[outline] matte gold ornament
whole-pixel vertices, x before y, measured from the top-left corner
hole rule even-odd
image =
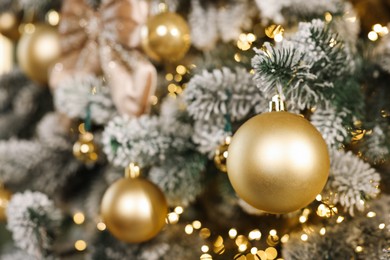
[[[157,235],[165,225],[165,220],[168,213],[168,205],[165,197],[163,193],[156,185],[145,179],[139,177],[139,168],[131,163],[126,173],[126,178],[118,180],[110,186],[103,196],[101,207],[101,214],[103,221],[112,235],[118,239],[130,243],[140,243],[151,239]]]
[[[218,170],[225,173],[227,172],[227,168],[226,163],[228,156],[228,148],[230,144],[231,140],[231,136],[227,136],[224,141],[224,143],[217,148],[215,152],[214,161],[215,164]]]
[[[297,210],[309,204],[321,192],[328,178],[330,163],[327,146],[320,133],[303,117],[284,111],[283,103],[279,104],[272,103],[273,107],[282,111],[265,113],[254,117],[243,124],[234,135],[228,150],[229,156],[227,162],[228,176],[234,189],[241,198],[249,204],[258,209],[271,213],[285,213]]]
[[[97,161],[98,159],[98,151],[97,146],[94,141],[94,137],[92,133],[88,132],[84,132],[79,134],[79,139],[73,146],[73,153],[76,158],[81,161],[87,164],[91,164]]]
[[[17,49],[17,59],[22,70],[33,80],[42,84],[47,84],[49,69],[60,56],[61,53],[59,35],[56,28],[45,24],[29,24],[25,26],[25,31],[20,39]]]
[[[5,221],[6,219],[6,210],[12,194],[11,193],[11,192],[4,188],[2,184],[0,184],[0,221]]]
[[[141,31],[142,42],[142,46],[146,54],[151,58],[158,61],[162,60],[169,61],[177,61],[184,57],[188,50],[191,44],[190,31],[186,21],[178,14],[171,12],[162,12],[150,18]]]
[[[5,12],[0,14],[0,33],[10,39],[14,41],[18,40],[20,36],[19,28],[21,20],[19,16],[17,14],[10,12]]]

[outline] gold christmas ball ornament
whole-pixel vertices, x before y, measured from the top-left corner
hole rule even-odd
[[[6,219],[6,210],[9,202],[11,198],[11,192],[6,189],[0,183],[0,221],[5,221]]]
[[[215,152],[214,158],[214,162],[218,170],[225,173],[227,172],[227,168],[226,163],[228,156],[228,148],[230,144],[231,140],[231,136],[227,136],[224,141],[224,143],[217,148]]]
[[[157,235],[166,224],[165,220],[168,213],[168,205],[165,197],[163,193],[156,185],[145,179],[138,177],[138,168],[133,164],[128,169],[126,178],[118,180],[109,187],[103,196],[101,207],[101,216],[108,229],[113,236],[122,241],[130,243],[140,243],[151,239]]]
[[[20,36],[19,28],[21,20],[20,18],[17,14],[10,12],[5,12],[0,14],[0,34],[1,34],[14,41],[18,40]]]
[[[76,158],[81,161],[87,164],[91,164],[97,161],[98,159],[98,150],[97,146],[94,141],[94,137],[92,133],[88,132],[84,132],[79,135],[79,139],[73,146],[73,153],[75,157]]]
[[[227,163],[228,177],[236,193],[246,202],[257,209],[276,214],[292,212],[308,205],[321,191],[326,183],[329,173],[330,161],[327,146],[320,133],[304,117],[283,111],[266,113],[253,117],[242,125],[234,135],[228,150],[229,156]]]
[[[148,56],[153,59],[158,61],[163,60],[171,62],[179,60],[184,57],[191,45],[190,32],[189,28],[185,20],[178,14],[171,12],[162,12],[150,18],[141,30],[142,44],[143,49]]]
[[[42,84],[46,84],[48,80],[48,73],[49,69],[60,56],[61,52],[59,36],[57,29],[49,25],[43,24],[27,24],[21,37],[17,49],[17,59],[22,70],[33,80]]]

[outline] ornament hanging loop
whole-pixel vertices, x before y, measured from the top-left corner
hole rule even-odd
[[[281,99],[280,95],[274,95],[272,98],[272,99],[269,104],[269,112],[276,112],[283,111],[287,111],[286,109],[285,102]]]
[[[140,168],[137,164],[133,163],[130,163],[128,167],[125,170],[125,178],[129,178],[134,179],[139,177],[140,175]]]

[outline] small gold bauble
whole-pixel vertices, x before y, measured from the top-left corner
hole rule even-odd
[[[88,132],[84,132],[86,133],[81,133],[79,136],[79,140],[74,144],[73,149],[73,153],[75,157],[76,158],[81,161],[88,164],[96,162],[98,159],[98,150],[96,145],[93,140],[94,137],[92,133]]]
[[[46,84],[48,80],[48,73],[49,69],[60,56],[61,52],[59,36],[57,29],[49,25],[43,24],[34,24],[36,25],[29,24],[28,29],[23,33],[21,38],[17,47],[17,59],[22,70],[33,80],[42,84]]]
[[[5,12],[1,14],[0,15],[0,34],[4,35],[5,36],[14,41],[18,40],[20,36],[19,28],[21,19],[19,18],[17,14],[10,12]]]
[[[231,138],[229,135],[227,138],[226,136],[224,143],[217,148],[215,152],[214,158],[214,162],[218,170],[225,173],[227,172],[227,168],[226,163],[228,156],[228,148],[230,144],[231,140]]]
[[[5,221],[6,219],[6,210],[10,199],[12,194],[11,193],[11,192],[4,188],[0,186],[0,221]]]
[[[168,213],[168,207],[167,202],[163,193],[156,185],[145,179],[141,178],[125,178],[119,180],[110,186],[103,196],[101,207],[101,214],[103,221],[113,236],[122,241],[130,243],[138,243],[146,241],[156,236],[165,225],[165,219]]]
[[[328,178],[330,164],[327,146],[320,133],[303,117],[286,112],[270,112],[253,117],[242,125],[234,135],[228,150],[229,156],[227,161],[228,177],[234,189],[241,198],[249,204],[258,209],[271,213],[285,213],[297,210],[309,204],[321,192]]]
[[[171,61],[176,61],[184,57],[188,50],[191,44],[189,27],[184,19],[178,14],[170,12],[162,12],[150,18],[141,31],[142,41],[142,46],[145,52],[149,57],[158,61],[162,60]]]

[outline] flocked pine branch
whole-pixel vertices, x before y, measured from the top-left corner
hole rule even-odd
[[[27,192],[14,194],[7,208],[7,227],[12,233],[13,238],[17,246],[24,250],[35,259],[52,259],[52,247],[57,229],[61,222],[61,212],[57,209],[52,201],[43,193],[37,192],[25,191]]]
[[[363,140],[360,145],[363,156],[373,163],[377,163],[382,162],[388,158],[390,153],[389,147],[387,142],[386,135],[385,131],[383,131],[381,126],[377,125],[371,130],[373,131],[369,134],[366,134]]]
[[[153,165],[165,159],[166,151],[170,147],[171,139],[166,136],[162,135],[162,132],[158,117],[145,115],[138,118],[129,119],[128,117],[122,116],[116,117],[108,123],[103,133],[102,139],[103,145],[103,149],[111,163],[115,166],[127,167],[129,163],[134,162],[138,164],[142,167]]]
[[[211,72],[205,71],[192,77],[184,93],[184,98],[187,104],[189,114],[196,120],[212,120],[229,115],[232,121],[242,120],[252,114],[263,110],[264,100],[257,89],[253,80],[253,76],[242,68],[237,67],[234,72],[228,68],[216,69]]]
[[[350,152],[343,152],[332,149],[330,154],[331,161],[331,165],[329,178],[323,193],[325,194],[333,192],[334,196],[330,196],[330,203],[334,205],[340,203],[346,212],[353,216],[356,208],[359,211],[363,211],[365,208],[366,201],[373,199],[379,194],[379,183],[381,179],[380,175],[367,163],[366,163]],[[324,195],[324,197],[328,197],[328,195]]]
[[[196,199],[199,194],[203,191],[204,185],[204,179],[203,172],[205,169],[205,158],[198,154],[194,153],[185,157],[173,156],[166,161],[162,166],[152,167],[148,175],[151,181],[159,186],[164,193],[170,206],[187,206]]]
[[[344,10],[344,5],[343,1],[339,0],[321,1],[312,2],[309,4],[304,0],[285,0],[281,1],[263,0],[256,0],[256,4],[260,10],[263,23],[269,23],[269,21],[274,21],[275,23],[282,24],[288,23],[290,21],[295,21],[301,18],[310,19],[323,17],[326,12],[330,12],[334,15],[340,15]]]
[[[348,135],[348,131],[343,124],[343,120],[347,113],[343,111],[336,111],[334,107],[328,106],[323,107],[325,108],[317,108],[313,114],[310,119],[311,123],[317,128],[328,145],[329,146],[337,147],[344,143],[347,139]]]
[[[65,185],[66,180],[82,166],[72,155],[72,145],[69,141],[68,132],[68,128],[63,126],[64,119],[57,114],[48,114],[40,123],[37,128],[37,139],[31,140],[10,140],[0,142],[0,160],[1,164],[0,171],[0,177],[5,183],[22,187],[27,185],[32,188],[52,194]]]
[[[73,78],[69,78],[60,83],[54,93],[54,101],[57,110],[67,115],[71,118],[80,118],[85,119],[87,115],[87,111],[89,110],[91,120],[98,124],[105,124],[112,118],[116,111],[110,96],[110,92],[102,79],[91,75],[87,76],[80,76]]]

